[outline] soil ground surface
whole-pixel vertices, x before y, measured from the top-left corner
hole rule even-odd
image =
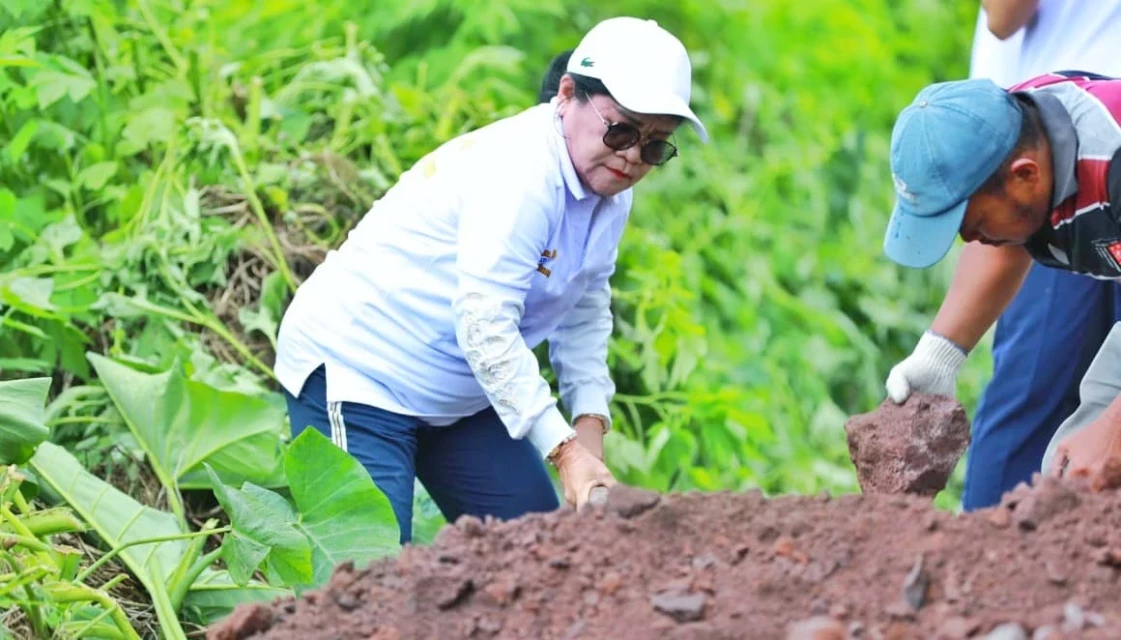
[[[208,633],[210,640],[340,638],[395,640],[418,638],[657,638],[667,640],[745,638],[803,640],[954,638],[1022,639],[1121,638],[1121,492],[1096,492],[1048,478],[1008,494],[1001,506],[960,516],[934,509],[929,498],[880,494],[766,498],[757,492],[659,495],[623,487],[612,489],[607,505],[579,513],[566,510],[501,522],[464,518],[444,530],[430,547],[406,547],[397,558],[381,560],[362,570],[342,565],[324,589],[266,605],[244,606]]]

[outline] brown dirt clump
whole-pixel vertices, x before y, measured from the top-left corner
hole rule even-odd
[[[443,531],[430,547],[406,547],[397,558],[377,561],[364,570],[342,565],[323,589],[267,605],[246,606],[209,633],[211,640],[335,638],[398,640],[417,638],[610,638],[831,640],[937,638],[1121,638],[1121,601],[1117,596],[1121,574],[1121,492],[1091,492],[1050,478],[1010,493],[999,507],[958,516],[935,510],[927,497],[863,495],[766,498],[758,492],[658,495],[632,489],[613,489],[606,505],[579,514],[568,510],[503,522],[463,518]]]
[[[900,405],[889,399],[885,400],[877,410],[849,418],[845,427],[851,459],[856,467],[859,485],[864,493],[908,493],[932,497],[942,490],[970,441],[970,423],[962,405],[955,398],[915,393]]]

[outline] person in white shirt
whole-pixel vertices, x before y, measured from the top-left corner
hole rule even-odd
[[[685,121],[707,142],[706,130],[690,107],[691,64],[681,41],[652,21],[619,16],[593,26],[570,55],[555,98],[446,143],[411,167],[299,288],[281,323],[275,370],[287,396],[293,435],[313,426],[361,461],[393,506],[403,543],[410,540],[414,478],[424,485],[449,522],[465,514],[507,519],[560,506],[543,460],[555,465],[567,503],[580,507],[594,488],[615,483],[602,458],[603,435],[611,425],[609,403],[614,391],[606,360],[612,324],[610,279],[632,202],[632,187],[654,167],[675,157],[674,131]],[[546,340],[568,421],[562,414],[532,350]]]
[[[989,29],[989,16],[983,5],[978,12],[970,59],[970,78],[989,78],[1004,89],[1022,79],[1019,73],[1020,59],[1023,37],[1023,28],[1007,38],[999,38]]]
[[[889,395],[900,403],[913,391],[954,395],[957,374],[968,353],[999,316],[993,341],[994,373],[975,412],[962,501],[966,511],[998,504],[1003,494],[1041,470],[1044,455],[1058,428],[1079,407],[1079,384],[1114,323],[1121,320],[1121,290],[1115,282],[1094,279],[1035,263],[1025,270],[1015,248],[968,243],[963,249],[954,279],[991,294],[978,296],[984,304],[972,304],[962,295],[949,295],[912,354],[891,370],[886,384]],[[1115,77],[1121,75],[1121,0],[983,0],[973,52],[971,76],[989,78],[1004,88],[1051,71],[1078,71]],[[1023,280],[1021,287],[1007,286]]]

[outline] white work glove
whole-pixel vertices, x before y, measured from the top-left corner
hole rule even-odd
[[[889,374],[885,385],[889,396],[895,403],[904,403],[912,392],[917,392],[938,395],[955,396],[957,374],[967,356],[966,352],[948,339],[928,331],[921,337],[911,355],[893,367]]]

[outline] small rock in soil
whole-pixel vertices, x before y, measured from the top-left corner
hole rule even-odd
[[[560,570],[568,569],[571,565],[571,563],[567,556],[562,555],[551,558],[548,562],[549,566],[552,568]]]
[[[710,568],[716,565],[718,561],[716,557],[712,554],[704,554],[693,559],[692,566],[694,570],[702,571]]]
[[[651,603],[655,610],[679,622],[689,622],[703,619],[706,600],[705,595],[700,593],[681,594],[673,593],[666,593],[652,596]]]
[[[610,489],[605,508],[610,512],[615,513],[624,519],[628,519],[636,517],[656,506],[661,501],[661,494],[653,491],[617,484]]]
[[[496,635],[503,629],[503,622],[501,618],[490,616],[482,616],[478,621],[476,627],[481,632],[491,635]]]
[[[367,640],[401,640],[401,635],[397,628],[390,626],[379,626],[375,631]]]
[[[985,636],[985,640],[1029,640],[1027,634],[1021,625],[1014,623],[1005,623],[995,628]]]
[[[1073,602],[1069,602],[1064,606],[1063,615],[1064,613],[1063,630],[1067,632],[1081,631],[1085,626],[1086,622],[1084,613],[1081,607],[1077,604]]]
[[[1072,601],[1065,604],[1063,612],[1065,617],[1062,626],[1063,632],[1069,633],[1083,630],[1089,627],[1097,627],[1104,624],[1104,619],[1099,615],[1095,613],[1086,611],[1076,603]]]
[[[1049,582],[1057,586],[1062,586],[1066,584],[1069,578],[1067,572],[1055,561],[1047,561],[1045,564],[1045,572]]]
[[[1011,523],[1011,513],[1006,509],[1002,507],[995,507],[990,510],[986,516],[986,518],[994,527],[1001,528],[1007,528]]]
[[[965,640],[974,634],[979,629],[979,624],[964,617],[957,616],[948,619],[942,625],[939,631],[939,637],[944,640]]]
[[[887,398],[876,411],[851,417],[845,424],[850,456],[856,468],[859,483],[863,493],[908,493],[932,497],[944,488],[949,477],[970,442],[969,421],[961,404],[952,397],[913,393],[902,406]]]
[[[597,588],[605,595],[612,595],[619,589],[622,584],[622,577],[616,572],[610,571],[605,573],[598,583]]]
[[[466,535],[469,537],[480,537],[485,534],[485,527],[482,521],[477,517],[470,515],[466,515],[461,517],[456,521],[455,526]]]
[[[565,640],[574,640],[580,636],[586,626],[586,622],[583,620],[576,620],[567,630],[564,637]]]
[[[841,622],[826,616],[816,616],[797,623],[791,627],[785,640],[847,640],[848,632],[846,628]]]
[[[359,603],[356,597],[352,594],[344,592],[340,593],[336,592],[334,596],[334,600],[339,609],[345,612],[352,611],[358,607]]]
[[[1040,480],[1037,474],[1036,487],[1022,490],[1013,512],[1013,519],[1022,530],[1033,531],[1040,525],[1056,515],[1077,507],[1079,503],[1078,497],[1072,489],[1062,484],[1057,480],[1049,477]]]
[[[924,568],[924,558],[921,553],[917,558],[915,563],[905,579],[903,586],[903,597],[905,602],[914,610],[918,610],[925,604],[928,586],[930,581],[929,577]]]
[[[495,604],[499,606],[505,606],[511,603],[517,596],[519,589],[517,582],[516,577],[508,573],[503,573],[483,588],[483,593]]]
[[[467,598],[473,590],[473,584],[471,580],[462,578],[443,581],[438,588],[439,593],[437,595],[435,601],[437,608],[444,610],[452,608]]]

